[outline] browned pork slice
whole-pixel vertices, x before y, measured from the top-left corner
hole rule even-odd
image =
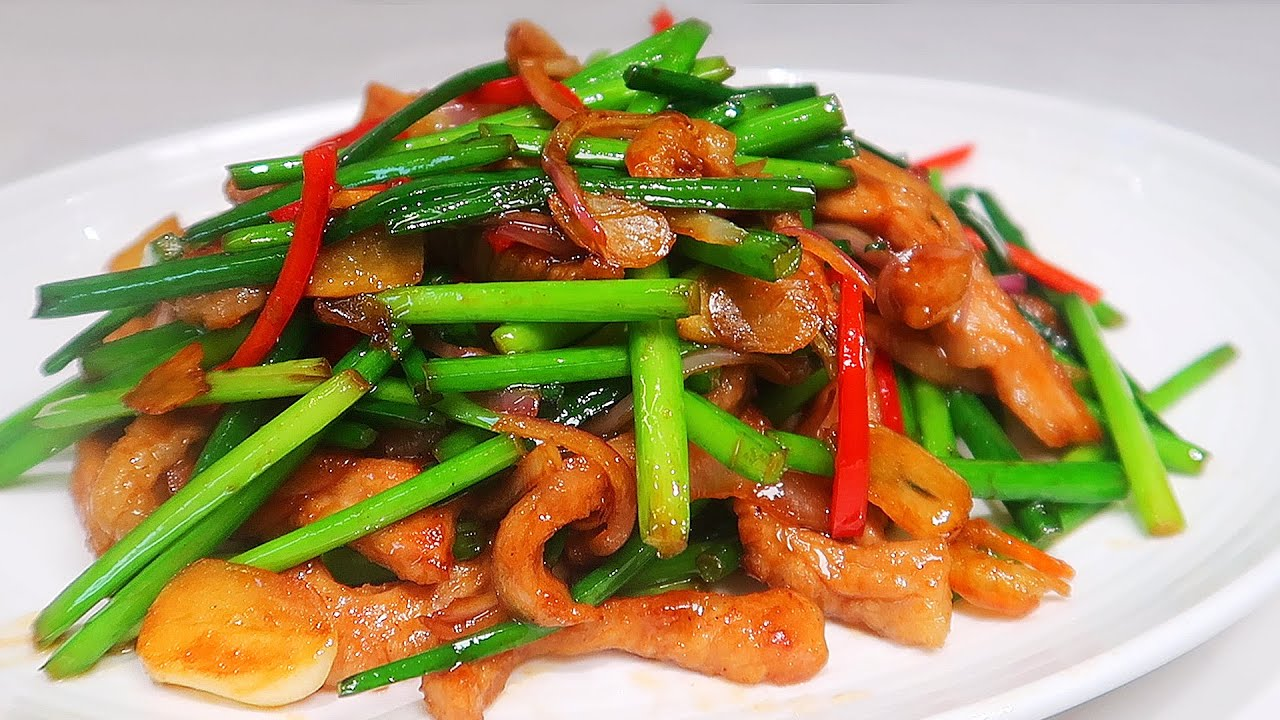
[[[865,628],[902,644],[932,648],[941,647],[949,631],[952,606],[948,575],[951,563],[947,545],[943,539],[876,542],[862,547],[836,541],[818,532],[786,524],[756,504],[741,500],[734,502],[744,551],[743,564],[748,573],[770,586],[792,589],[817,602],[830,617]]]
[[[100,555],[135,527],[186,482],[200,448],[210,429],[211,421],[207,413],[196,410],[181,410],[162,415],[140,417],[129,424],[122,436],[103,453],[100,438],[92,439],[83,445],[71,489],[91,550]]]
[[[485,628],[507,618],[499,609],[490,584],[486,558],[455,565],[452,575],[431,587],[403,581],[351,588],[336,581],[322,564],[312,561],[285,574],[315,591],[322,599],[337,639],[337,654],[326,680],[327,687],[353,674],[404,658]]]
[[[567,628],[529,646],[423,678],[423,694],[428,709],[437,720],[479,720],[519,664],[536,656],[571,656],[610,650],[618,650],[742,684],[792,684],[812,678],[825,664],[828,656],[822,611],[812,601],[790,590],[773,589],[749,595],[732,596],[700,591],[680,591],[647,597],[616,599],[602,604],[600,619]]]
[[[1065,371],[1055,362],[1047,345],[1023,317],[1012,300],[999,287],[966,240],[963,225],[947,205],[922,179],[870,153],[843,162],[856,174],[858,183],[850,189],[828,193],[819,199],[818,211],[824,218],[847,223],[885,239],[898,253],[880,273],[886,282],[877,284],[877,302],[885,315],[918,330],[927,329],[949,364],[959,368],[982,368],[990,373],[1000,399],[1046,444],[1053,447],[1096,440],[1101,430],[1075,391]],[[962,288],[958,278],[968,275],[968,284]]]
[[[264,535],[277,535],[314,522],[397,485],[419,474],[422,465],[412,461],[361,457],[337,451],[322,451],[310,456],[250,521],[250,529]],[[372,561],[390,569],[400,578],[425,585],[436,583],[448,577],[453,561],[452,548],[456,533],[457,506],[448,504],[422,510],[353,542],[352,547]]]

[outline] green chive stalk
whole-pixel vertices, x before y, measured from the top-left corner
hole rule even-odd
[[[315,436],[365,394],[393,363],[390,351],[376,350],[365,345],[353,351],[335,368],[336,374],[293,404],[197,476],[99,558],[48,605],[35,620],[35,634],[38,644],[49,644],[61,636],[101,600],[117,592],[144,567],[203,518],[279,460]],[[401,331],[398,337],[402,345],[408,333]]]
[[[491,338],[498,350],[503,353],[521,353],[556,349],[571,345],[601,328],[604,324],[587,322],[578,323],[516,322],[509,322],[498,326],[491,334]]]
[[[327,361],[319,359],[289,361],[246,368],[210,372],[205,376],[211,390],[188,402],[185,406],[203,406],[300,396],[310,391],[332,376],[332,372]],[[125,404],[124,398],[134,386],[126,385],[69,397],[49,404],[34,419],[35,426],[49,429],[99,423],[136,415],[138,411]]]
[[[700,395],[686,391],[684,396],[689,440],[734,472],[757,483],[768,484],[776,483],[787,466],[788,451],[777,439],[767,436]]]
[[[955,439],[956,433],[952,423],[947,394],[942,390],[925,379],[914,376],[905,387],[916,410],[922,446],[932,454],[940,458],[953,457],[956,453]]]
[[[692,314],[696,309],[693,282],[679,279],[629,279],[612,280],[463,283],[440,286],[416,286],[387,290],[376,295],[398,320],[411,324],[437,324],[463,321],[480,322],[523,321],[554,322],[633,321],[673,319]]]
[[[841,131],[845,124],[844,114],[838,99],[833,95],[826,95],[796,101],[756,114],[733,125],[732,129],[738,137],[738,150],[745,153],[770,155],[782,154]]]
[[[231,561],[278,572],[342,546],[455,495],[515,463],[524,454],[525,442],[502,434],[426,470],[414,477],[344,509],[233,557]]]
[[[1185,521],[1169,484],[1167,473],[1128,381],[1102,340],[1100,325],[1086,303],[1075,295],[1064,298],[1065,318],[1074,335],[1096,387],[1111,437],[1130,482],[1134,507],[1144,527],[1151,535],[1166,535],[1178,533],[1185,527]]]
[[[1008,437],[999,423],[977,395],[962,391],[951,391],[948,395],[948,401],[956,434],[963,439],[975,459],[982,460],[1014,462],[1022,460],[1021,455]],[[1062,527],[1054,505],[1040,501],[1010,501],[1005,504],[1017,525],[1025,536],[1036,542],[1061,532]]]
[[[921,430],[919,416],[914,396],[910,391],[910,380],[909,373],[902,366],[895,366],[894,370],[895,374],[896,384],[899,389],[899,399],[904,430],[906,435],[918,443],[922,443]]]
[[[802,252],[800,244],[790,237],[763,230],[749,230],[739,244],[723,245],[702,242],[686,236],[679,236],[674,248],[675,252],[684,257],[733,272],[771,282],[790,276],[799,268]]]
[[[320,444],[332,447],[353,450],[363,450],[368,448],[376,441],[378,434],[377,429],[362,423],[345,420],[336,420],[320,434]]]
[[[598,380],[628,376],[631,371],[628,348],[621,346],[599,346],[451,359],[429,359],[424,365],[424,381],[427,388],[435,392],[468,392],[501,389],[514,385],[530,385]]]
[[[1229,344],[1223,344],[1212,349],[1200,356],[1155,387],[1145,393],[1146,404],[1154,411],[1159,412],[1169,408],[1188,394],[1201,386],[1229,364],[1234,361],[1238,354],[1236,348]]]
[[[280,273],[286,248],[276,247],[229,254],[219,254],[175,260],[166,263],[117,272],[49,283],[38,287],[38,305],[34,316],[42,318],[70,316],[145,304],[232,287],[265,284],[274,281]]]
[[[791,470],[829,477],[834,476],[834,454],[822,441],[808,436],[776,430],[766,430],[765,435],[781,445],[786,450],[786,467]]]
[[[666,558],[679,553],[687,545],[690,522],[690,486],[688,456],[689,435],[686,425],[686,407],[679,339],[673,319],[663,318],[632,323],[629,328],[627,353],[629,361],[634,401],[636,472],[639,530],[642,539]],[[632,277],[652,281],[665,281],[669,276],[666,262],[662,261],[653,266],[632,272]]]
[[[949,457],[943,461],[969,484],[975,497],[1008,501],[1036,500],[1049,502],[1103,504],[1125,498],[1128,493],[1128,484],[1121,466],[1114,462],[1042,462],[969,460]]]
[[[86,353],[102,345],[103,340],[130,320],[141,315],[150,309],[147,305],[119,307],[107,312],[100,318],[65,343],[46,359],[40,368],[44,375],[55,374]]]
[[[619,592],[626,594],[632,594],[654,587],[666,587],[673,583],[684,580],[694,580],[703,583],[718,583],[738,569],[741,561],[742,548],[737,538],[718,538],[691,542],[685,550],[673,557],[655,560],[633,576]]]
[[[775,426],[780,426],[789,418],[799,411],[830,383],[830,379],[825,369],[820,367],[797,385],[773,385],[761,391],[758,405]]]

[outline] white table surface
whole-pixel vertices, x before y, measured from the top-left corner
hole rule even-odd
[[[496,56],[506,22],[517,14],[541,21],[572,51],[619,45],[643,31],[652,3],[618,4],[344,2],[300,3],[24,3],[0,3],[0,67],[4,76],[0,131],[0,183],[136,142],[190,128],[354,94],[368,78],[414,88],[445,72]],[[1280,8],[1262,4],[1125,6],[835,5],[669,2],[678,16],[697,15],[711,21],[719,38],[733,38],[732,62],[745,66],[786,65],[937,77],[1031,90],[1137,111],[1230,144],[1280,166],[1280,82],[1280,44],[1274,39]],[[1280,666],[1274,662],[1274,642],[1280,638],[1280,597],[1273,597],[1254,613],[1203,646],[1132,683],[1062,715],[1057,720],[1141,718],[1220,720],[1280,717]]]

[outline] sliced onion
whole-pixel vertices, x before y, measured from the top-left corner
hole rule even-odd
[[[847,255],[832,243],[830,239],[815,231],[798,225],[789,225],[774,228],[776,232],[796,238],[806,251],[816,256],[847,280],[852,282],[873,301],[875,297],[874,285],[869,275]]]
[[[493,354],[479,347],[463,346],[450,343],[433,334],[427,334],[426,339],[422,341],[423,348],[441,358],[453,359],[460,358],[483,356]]]
[[[558,220],[563,215],[572,216],[573,223],[560,222],[561,226],[575,243],[586,249],[607,246],[608,240],[604,231],[587,206],[586,197],[580,186],[575,172],[568,163],[568,151],[573,142],[581,135],[590,134],[606,137],[625,137],[643,128],[654,117],[615,112],[589,111],[579,113],[561,121],[552,131],[544,147],[540,163],[558,192],[550,200],[554,214],[558,201],[562,205],[560,213],[556,213]]]
[[[458,100],[454,100],[429,113],[421,120],[414,124],[412,130],[423,134],[450,129],[491,115],[501,110],[507,109],[508,106],[488,103],[476,103]]]
[[[526,386],[511,386],[505,389],[472,394],[472,399],[480,405],[492,411],[506,416],[526,418],[535,418],[540,410],[541,398],[541,393],[538,388]]]
[[[702,210],[668,210],[664,213],[673,231],[705,243],[728,246],[741,244],[748,231],[724,218]]]
[[[517,211],[505,214],[499,217],[496,224],[487,233],[490,244],[498,248],[511,243],[518,243],[539,249],[557,258],[567,258],[580,254],[580,248],[565,237],[551,216],[534,212]]]
[[[771,382],[787,385],[796,384],[804,380],[812,369],[808,361],[801,357],[787,356],[774,356],[757,353],[741,353],[727,348],[716,347],[693,352],[682,359],[682,368],[685,378],[717,368],[740,365],[753,365],[761,371],[761,375]]]
[[[389,348],[394,320],[385,304],[379,301],[372,294],[360,294],[349,297],[329,299],[318,299],[314,305],[315,314],[322,323],[348,328],[369,337],[376,346]]]
[[[1011,273],[993,276],[997,285],[1005,292],[1012,295],[1018,295],[1027,293],[1027,277],[1020,273]]]
[[[634,394],[628,394],[602,414],[595,417],[583,424],[581,428],[586,431],[602,437],[611,437],[623,432],[629,423],[633,420],[634,402]]]
[[[833,240],[845,242],[849,244],[855,255],[860,255],[866,246],[876,241],[874,236],[850,224],[834,222],[820,222],[814,224],[813,230],[824,236]]]
[[[536,24],[521,19],[510,26],[506,41],[506,52],[509,66],[522,79],[538,106],[558,120],[564,120],[585,109],[580,101],[563,92],[563,87],[553,79],[549,73],[553,69],[557,72],[571,70],[576,63],[548,33]]]
[[[198,397],[207,394],[211,389],[201,364],[204,358],[203,347],[197,343],[191,343],[181,349],[173,356],[149,372],[131,389],[123,397],[124,404],[142,414],[157,415],[167,413]]]
[[[605,242],[599,245],[594,242],[595,238],[579,232],[577,223],[557,196],[548,199],[553,215],[574,241],[610,265],[623,268],[639,268],[651,266],[666,256],[674,245],[676,236],[662,213],[642,203],[607,194],[588,194],[583,197],[588,210],[603,232]]]

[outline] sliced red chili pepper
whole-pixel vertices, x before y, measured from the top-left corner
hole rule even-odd
[[[459,101],[476,104],[485,104],[516,105],[537,104],[526,83],[518,75],[488,82],[472,91],[460,96]],[[567,103],[582,106],[581,99],[570,89],[558,80],[555,84],[557,91]]]
[[[299,215],[302,204],[301,200],[284,205],[267,213],[268,217],[274,222],[289,222],[296,221]]]
[[[652,29],[652,33],[656,35],[670,28],[675,24],[675,20],[674,16],[666,6],[662,5],[650,16],[650,24]]]
[[[901,402],[892,360],[888,355],[878,351],[873,357],[872,370],[875,381],[881,420],[881,424],[901,434],[905,432],[903,420]]]
[[[1079,294],[1089,304],[1100,302],[1103,294],[1101,289],[1085,280],[1047,261],[1027,249],[1014,245],[1008,245],[1009,260],[1017,269],[1048,287],[1059,292]]]
[[[869,481],[869,452],[870,438],[867,389],[867,339],[865,335],[863,293],[856,282],[847,279],[841,284],[838,341],[838,368],[836,382],[838,410],[838,421],[836,433],[836,453],[831,505],[831,537],[839,539],[851,539],[860,535],[866,522]]]
[[[278,340],[304,294],[321,245],[325,225],[334,193],[337,167],[337,148],[330,143],[306,150],[302,155],[303,176],[301,201],[293,238],[288,248],[280,274],[249,334],[225,367],[232,368],[248,367],[259,364]]]
[[[372,129],[380,124],[381,120],[374,118],[368,118],[360,121],[351,128],[321,140],[314,144],[316,145],[333,144],[340,149],[350,145],[361,138]]]
[[[943,171],[952,169],[964,163],[971,155],[975,147],[971,142],[941,152],[916,162],[912,164],[912,169],[926,172],[931,169]]]
[[[497,232],[493,229],[488,229],[483,235],[485,239],[495,254],[502,254],[512,247],[517,242],[510,235]]]
[[[1031,251],[1009,243],[1006,247],[1010,263],[1019,271],[1057,292],[1077,294],[1087,302],[1093,304],[1102,300],[1103,292],[1099,287],[1042,258]],[[970,243],[978,252],[986,251],[986,246],[979,235],[970,228],[965,228]]]
[[[516,105],[533,103],[532,97],[523,81],[517,75],[488,82],[473,90],[459,97],[460,101],[477,104],[493,104]]]

